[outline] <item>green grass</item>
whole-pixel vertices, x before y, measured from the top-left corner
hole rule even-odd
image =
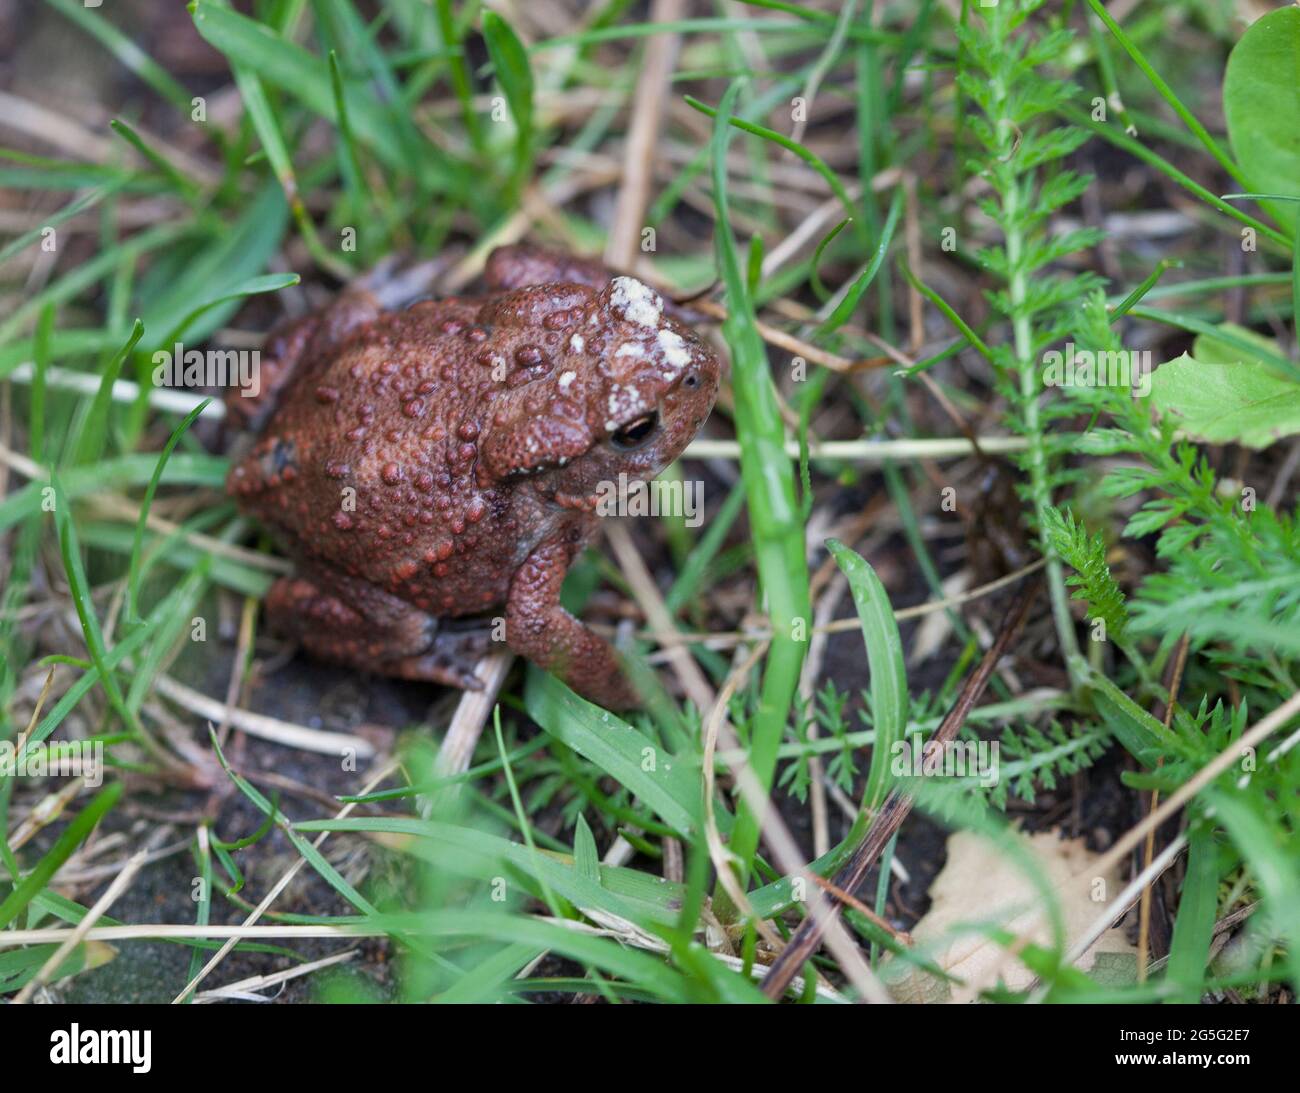
[[[1098,352],[1151,347],[1157,363],[1179,356],[1195,333],[1294,378],[1300,250],[1274,204],[1294,199],[1247,176],[1242,133],[1220,133],[1217,81],[1239,33],[1197,0],[1141,6],[1120,24],[1103,4],[904,5],[749,2],[735,15],[696,4],[679,24],[638,23],[625,0],[595,4],[561,35],[477,3],[329,0],[189,5],[195,32],[229,63],[217,78],[167,70],[114,11],[50,0],[38,15],[135,78],[102,134],[113,148],[105,162],[74,162],[37,147],[0,149],[0,178],[27,217],[1,243],[0,377],[13,411],[0,424],[9,484],[0,504],[0,746],[80,736],[105,743],[108,785],[74,793],[46,818],[32,810],[64,782],[0,777],[0,994],[22,990],[54,948],[5,944],[5,933],[83,917],[97,890],[57,888],[97,826],[122,830],[131,770],[186,786],[199,775],[229,778],[243,827],[208,816],[186,833],[200,897],[178,892],[170,940],[193,948],[182,997],[216,946],[202,929],[253,909],[272,883],[253,868],[279,839],[324,896],[306,913],[282,898],[258,922],[387,935],[403,1000],[531,1002],[541,992],[622,1002],[759,1002],[760,924],[787,938],[807,913],[806,878],[781,852],[772,824],[795,827],[808,868],[830,877],[859,844],[894,791],[949,828],[983,832],[1030,873],[1055,931],[1021,954],[1046,1001],[1193,1002],[1224,988],[1243,1001],[1277,1001],[1300,990],[1300,839],[1292,806],[1300,781],[1292,702],[1300,684],[1300,547],[1292,437],[1259,451],[1201,445],[1114,389],[1044,387],[1042,354],[1069,341]],[[234,705],[256,708],[277,677],[242,678],[275,650],[252,629],[243,663],[217,629],[223,602],[253,613],[276,565],[248,553],[266,546],[221,491],[227,466],[206,402],[178,412],[148,402],[154,351],[255,336],[390,256],[471,258],[504,237],[603,251],[645,50],[663,34],[681,34],[641,221],[657,238],[645,259],[668,290],[704,295],[726,313],[711,331],[731,365],[709,436],[739,441],[733,466],[686,461],[672,473],[709,482],[705,524],[636,522],[668,613],[705,688],[734,690],[725,711],[678,698],[670,668],[637,668],[665,685],[647,711],[617,717],[530,665],[513,676],[464,774],[439,773],[447,708],[398,737],[395,769],[349,769],[337,807],[261,786],[230,741],[156,693],[161,676],[238,678]],[[1117,984],[1068,968],[1057,892],[1022,854],[1007,806],[1043,812],[1072,791],[1126,802],[1103,822],[1114,843],[1152,803],[1176,795],[1262,722],[1266,739],[1184,802],[1189,843],[1164,966]],[[892,769],[896,744],[934,731],[998,623],[988,597],[946,606],[947,634],[918,662],[904,606],[939,598],[958,569],[977,585],[976,548],[1016,526],[1023,553],[1002,568],[1041,565],[1049,592],[963,736],[1001,742],[1006,752],[998,787],[917,785]],[[1004,506],[980,492],[992,460],[923,458],[875,467],[807,455],[816,440],[946,438],[1022,437],[1024,450],[1004,466],[1021,500]],[[871,965],[931,962],[855,911],[843,921]],[[852,362],[898,352],[890,368],[834,373],[764,340],[759,322]],[[826,948],[809,961],[796,1003],[853,998],[846,967]],[[817,609],[841,577],[859,617],[815,655]],[[590,556],[573,573],[570,592],[632,592],[616,566]],[[1215,924],[1258,899],[1259,910],[1234,928],[1234,964],[1208,961]],[[915,922],[891,897],[887,868],[864,899],[897,927]],[[703,798],[703,738],[723,721],[714,799]],[[371,992],[325,973],[312,978],[314,996],[348,1000]],[[54,990],[72,989],[92,953],[84,947],[53,974]],[[1182,213],[1173,233],[1146,238],[1141,213]],[[1014,939],[971,907],[968,926],[1001,945]],[[250,934],[237,955],[301,953]],[[906,824],[884,853],[917,866]],[[745,900],[732,900],[717,877],[719,845]],[[1276,340],[1269,349],[1220,326],[1230,318]],[[827,795],[850,802],[808,840]],[[774,809],[736,792],[740,767]],[[1171,667],[1185,639],[1188,659],[1173,696]],[[217,120],[218,96],[234,94],[242,109]],[[352,853],[368,863],[359,880],[339,863]],[[1257,245],[1224,269],[1246,230]],[[198,991],[231,979],[219,963]],[[810,89],[805,128],[791,112]]]

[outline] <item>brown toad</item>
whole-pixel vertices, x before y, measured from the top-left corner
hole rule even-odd
[[[604,483],[652,478],[681,453],[711,411],[720,378],[717,357],[691,330],[664,314],[663,299],[645,284],[586,261],[529,248],[506,248],[489,257],[486,295],[423,301],[389,311],[366,289],[348,289],[329,308],[274,331],[262,357],[261,393],[255,398],[228,397],[232,417],[262,433],[249,453],[232,467],[227,485],[241,508],[263,522],[297,563],[297,575],[275,582],[265,601],[273,625],[324,658],[384,674],[478,689],[473,660],[489,647],[491,617],[503,616],[505,643],[594,701],[616,709],[637,703],[611,646],[560,607],[560,590],[567,569],[597,531],[596,501]]]

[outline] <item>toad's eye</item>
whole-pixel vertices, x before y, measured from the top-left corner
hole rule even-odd
[[[635,420],[627,425],[622,427],[611,435],[611,443],[617,449],[627,451],[632,450],[640,446],[653,435],[657,427],[658,421],[658,413],[650,413]]]

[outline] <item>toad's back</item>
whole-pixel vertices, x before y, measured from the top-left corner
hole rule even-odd
[[[477,614],[504,600],[511,574],[550,523],[535,504],[513,505],[514,483],[482,483],[477,468],[480,441],[498,393],[529,383],[560,339],[558,332],[492,323],[492,298],[421,302],[402,312],[384,313],[354,332],[331,354],[307,359],[284,392],[270,427],[231,475],[231,487],[246,508],[271,527],[284,548],[309,566],[314,562],[379,586],[424,610],[441,615]]]

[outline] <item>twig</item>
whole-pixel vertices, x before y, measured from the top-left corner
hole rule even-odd
[[[352,752],[360,759],[373,758],[377,750],[367,739],[350,734],[318,730],[236,708],[230,710],[224,702],[211,698],[163,674],[155,678],[155,688],[159,694],[177,703],[190,712],[215,724],[221,721],[229,709],[229,724],[245,733],[289,747],[335,756]]]

